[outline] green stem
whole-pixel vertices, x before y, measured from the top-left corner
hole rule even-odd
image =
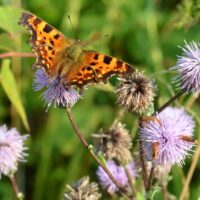
[[[155,167],[153,162],[152,165],[148,179],[148,182],[146,190],[147,192],[151,190],[152,182],[154,175],[154,173]]]
[[[174,101],[181,96],[184,92],[185,91],[180,90],[182,91],[180,91],[176,94],[164,104],[159,108],[157,110],[154,114],[156,113],[160,113],[161,112]]]
[[[71,109],[67,108],[66,111],[68,117],[76,134],[80,140],[81,142],[88,151],[89,153],[92,157],[98,164],[98,165],[102,167],[102,168],[109,177],[113,182],[120,190],[123,195],[128,199],[130,200],[132,198],[127,194],[127,190],[123,188],[123,187],[115,178],[106,166],[102,164],[98,158],[95,154],[94,151],[91,150],[90,146],[87,142],[83,136],[83,135],[80,131],[75,121],[74,120],[73,115],[72,117]]]
[[[141,140],[139,140],[139,152],[140,160],[142,171],[143,180],[145,189],[147,192],[147,186],[148,184],[147,179],[148,179],[147,175],[147,171],[146,166],[143,155],[144,151],[143,153],[143,145]]]
[[[24,197],[23,193],[19,191],[19,187],[18,187],[16,179],[14,175],[13,175],[9,176],[9,177],[12,187],[17,199],[19,200],[23,200],[24,198]]]

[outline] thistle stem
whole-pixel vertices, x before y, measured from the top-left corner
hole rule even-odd
[[[19,200],[23,200],[24,198],[23,192],[22,194],[19,190],[19,187],[18,187],[16,179],[14,175],[13,175],[9,176],[9,177],[12,187],[17,199]]]
[[[184,91],[180,90],[182,91],[180,91],[176,94],[170,99],[159,108],[157,110],[154,114],[155,116],[155,113],[160,113],[161,112],[174,101],[184,93]]]
[[[148,179],[148,183],[147,186],[146,191],[150,191],[152,183],[153,177],[154,177],[154,173],[155,167],[153,162],[152,165]]]
[[[76,134],[80,140],[81,142],[88,151],[89,153],[92,157],[98,164],[98,165],[102,167],[102,168],[109,177],[113,182],[120,190],[122,194],[130,200],[132,198],[127,194],[127,190],[123,188],[123,187],[115,178],[106,166],[102,164],[98,158],[93,151],[92,152],[90,148],[89,148],[90,146],[83,136],[83,135],[80,131],[75,121],[74,120],[73,115],[72,117],[71,109],[67,108],[66,111],[68,117],[74,130]]]
[[[197,148],[194,155],[193,156],[192,162],[190,167],[189,170],[189,171],[186,178],[182,191],[180,195],[179,200],[184,200],[185,198],[188,194],[188,189],[193,175],[196,167],[198,163],[200,155],[200,144],[198,144]]]
[[[0,58],[3,59],[1,58],[14,57],[34,57],[36,56],[32,53],[20,52],[8,52],[0,54]]]
[[[134,182],[132,181],[134,181],[127,166],[128,165],[124,165],[125,172],[128,179],[129,183],[131,187],[132,196],[135,197],[137,192],[134,186]]]
[[[142,171],[143,180],[145,189],[147,192],[147,184],[148,186],[147,177],[147,171],[146,166],[143,155],[143,150],[142,145],[143,147],[142,141],[139,141],[139,150],[140,160]]]

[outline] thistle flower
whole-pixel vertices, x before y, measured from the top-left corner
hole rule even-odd
[[[7,129],[6,125],[2,125],[4,126],[0,126],[0,177],[2,173],[3,174],[7,176],[11,175],[17,170],[18,162],[23,162],[26,155],[24,152],[27,148],[23,146],[24,141],[27,139],[28,135],[25,135],[21,136],[18,131],[14,128],[13,128],[9,130]]]
[[[118,79],[121,81],[120,82],[117,87],[116,94],[117,92],[117,103],[129,111],[134,112],[138,114],[141,114],[147,111],[150,106],[152,105],[154,97],[155,97],[155,86],[154,86],[152,81],[146,78],[143,74],[143,73],[138,72],[134,72],[128,79],[122,79],[124,78]]]
[[[42,94],[42,98],[49,108],[53,103],[55,107],[58,106],[71,107],[77,102],[80,97],[79,93],[75,90],[72,88],[66,89],[63,83],[64,82],[61,82],[59,77],[55,78],[54,80],[50,80],[47,75],[44,74],[43,70],[39,69],[38,69],[35,74],[34,82],[33,83],[33,87],[35,91],[38,91],[44,88],[47,90]]]
[[[125,125],[119,122],[117,124],[115,121],[109,130],[103,132],[102,129],[99,134],[93,134],[93,136],[95,139],[95,147],[97,151],[98,152],[102,152],[107,160],[115,159],[121,163],[127,163],[131,161],[132,160],[132,156],[131,155],[130,150],[132,146],[131,138],[129,134],[127,129],[125,129]]]
[[[116,165],[114,161],[113,160],[109,160],[108,162],[107,160],[107,167],[116,180],[124,187],[126,186],[127,187],[129,186],[129,182],[125,168],[121,166]],[[112,194],[118,191],[119,189],[112,181],[109,177],[99,165],[97,172],[96,173],[102,187],[107,190],[110,194]],[[134,163],[133,161],[126,165],[130,178],[134,179],[137,176]]]
[[[143,143],[143,151],[145,156],[147,160],[153,160],[157,164],[166,167],[166,169],[170,169],[173,164],[177,163],[180,167],[184,163],[184,159],[189,155],[189,152],[194,144],[192,137],[195,125],[195,124],[191,116],[190,116],[182,109],[168,107],[160,113],[156,115],[157,120],[148,122],[149,123],[143,123],[143,127],[140,128],[140,139]]]
[[[186,93],[190,93],[190,92],[196,95],[199,94],[200,90],[200,43],[192,42],[188,44],[185,41],[185,47],[181,47],[181,48],[183,52],[181,56],[178,56],[178,58],[176,66],[172,67],[171,70],[176,70],[178,71],[178,75],[175,79],[175,82],[177,82],[177,86],[181,88],[182,90],[188,92]]]
[[[99,190],[98,185],[97,183],[93,182],[90,183],[89,177],[83,177],[83,178],[73,184],[72,187],[68,185],[67,184],[68,191],[69,192],[65,193],[65,199],[68,200],[99,200],[101,197],[101,195],[98,190]]]

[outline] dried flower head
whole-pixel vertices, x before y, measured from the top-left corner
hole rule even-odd
[[[24,141],[27,139],[28,135],[21,136],[18,131],[14,128],[13,128],[9,130],[7,128],[4,124],[3,126],[0,126],[0,175],[3,174],[8,176],[11,175],[17,171],[18,162],[23,162],[26,155],[24,152],[27,148],[23,146]]]
[[[90,183],[89,177],[83,177],[83,178],[76,182],[71,186],[67,185],[68,191],[69,192],[65,193],[65,199],[68,200],[99,200],[101,197],[101,195],[98,190],[99,190],[98,185],[97,183],[93,182]]]
[[[121,163],[126,163],[131,161],[132,160],[132,156],[131,155],[130,150],[132,146],[131,138],[129,134],[127,129],[125,129],[125,125],[119,122],[114,122],[110,129],[106,131],[102,131],[102,129],[99,134],[94,134],[93,136],[95,139],[95,147],[98,152],[102,152],[107,160],[115,159]]]
[[[194,144],[192,137],[195,125],[195,124],[191,116],[190,116],[182,109],[168,107],[160,113],[156,115],[157,120],[154,120],[143,124],[143,125],[140,129],[141,134],[140,135],[140,139],[143,144],[143,151],[145,156],[147,160],[153,160],[157,164],[166,167],[166,169],[170,169],[173,164],[177,163],[180,167],[184,163],[184,159],[189,155],[189,152]]]
[[[46,76],[42,69],[38,69],[35,74],[35,78],[34,80],[33,87],[35,91],[38,91],[44,88],[47,90],[42,94],[42,98],[49,108],[53,103],[55,107],[58,106],[71,107],[77,102],[80,97],[79,93],[75,90],[72,88],[66,89],[63,82],[61,82],[59,77],[55,78],[54,80],[50,80],[47,75]]]
[[[114,161],[110,160],[108,161],[107,162],[107,167],[117,181],[124,187],[126,186],[127,187],[129,186],[129,182],[127,174],[128,173],[130,178],[134,179],[137,176],[134,163],[133,161],[127,165],[126,164],[126,171],[125,168],[124,167],[116,165]],[[97,172],[96,173],[102,187],[107,190],[110,194],[112,194],[118,191],[119,189],[112,181],[109,177],[99,165]],[[128,172],[126,172],[127,169]]]
[[[154,97],[155,97],[155,87],[152,81],[146,78],[143,74],[144,73],[136,72],[126,79],[122,78],[118,80],[120,80],[120,82],[117,87],[116,94],[117,92],[117,103],[129,111],[134,112],[138,114],[141,114],[147,111],[150,106],[152,105]]]
[[[185,47],[181,47],[182,51],[183,51],[182,56],[179,56],[177,62],[176,66],[172,67],[171,70],[176,70],[178,71],[178,75],[175,79],[175,82],[179,83],[176,85],[182,89],[182,90],[187,92],[188,93],[190,92],[196,95],[199,94],[200,90],[200,44],[195,42],[192,42],[188,44],[185,41]]]

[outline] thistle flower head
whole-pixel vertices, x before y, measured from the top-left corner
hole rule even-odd
[[[23,162],[26,155],[24,152],[27,149],[23,146],[24,141],[27,139],[28,135],[21,136],[18,131],[14,128],[13,128],[9,130],[7,128],[4,124],[3,126],[0,126],[0,175],[3,174],[8,176],[15,172],[17,170],[18,162]]]
[[[166,166],[167,169],[170,169],[173,164],[177,163],[180,167],[184,163],[184,159],[188,156],[191,149],[194,143],[192,137],[194,129],[195,124],[191,116],[190,116],[182,109],[168,107],[160,113],[156,115],[157,120],[154,120],[143,124],[143,127],[140,128],[140,139],[143,144],[143,150],[147,160],[154,160],[155,164]]]
[[[101,195],[98,190],[99,190],[97,183],[93,182],[90,183],[89,177],[83,177],[83,178],[74,183],[72,186],[67,185],[68,191],[69,192],[65,193],[65,199],[68,200],[99,200],[101,197]]]
[[[124,167],[116,165],[114,161],[113,160],[109,160],[108,162],[107,160],[107,167],[116,180],[124,187],[129,187],[129,182],[128,178],[127,173]],[[102,187],[107,190],[110,194],[112,194],[118,191],[119,189],[112,181],[109,177],[99,165],[97,172],[96,173]],[[134,179],[137,175],[135,168],[134,162],[133,161],[127,165],[126,168],[130,177]]]
[[[75,90],[72,88],[66,89],[63,82],[62,83],[59,77],[58,77],[53,80],[50,80],[48,76],[44,74],[43,70],[39,69],[38,69],[35,74],[35,78],[34,80],[33,87],[35,91],[38,91],[44,88],[47,89],[43,92],[42,97],[42,98],[49,108],[52,104],[56,107],[57,106],[71,107],[77,102],[80,97],[79,93]]]
[[[185,41],[185,47],[182,47],[182,51],[183,51],[182,55],[178,57],[178,58],[176,66],[172,67],[171,70],[177,70],[178,72],[178,74],[176,78],[175,77],[175,82],[177,82],[177,86],[181,88],[182,90],[188,92],[186,93],[190,93],[190,92],[196,95],[199,94],[200,90],[200,44],[195,42],[192,42],[188,44]]]
[[[152,105],[154,97],[155,97],[155,87],[152,81],[151,81],[144,76],[143,73],[138,72],[134,72],[129,78],[125,79],[124,78],[118,79],[121,81],[120,82],[117,87],[116,94],[117,92],[117,103],[129,111],[134,112],[138,114],[141,114],[147,111],[150,106]]]
[[[114,122],[110,129],[106,131],[102,131],[98,134],[94,134],[93,136],[95,139],[95,146],[98,152],[102,152],[107,160],[115,159],[119,162],[122,163],[126,162],[124,163],[130,162],[132,159],[131,155],[130,150],[132,146],[131,138],[129,134],[127,129],[125,129],[125,125],[119,122]]]

